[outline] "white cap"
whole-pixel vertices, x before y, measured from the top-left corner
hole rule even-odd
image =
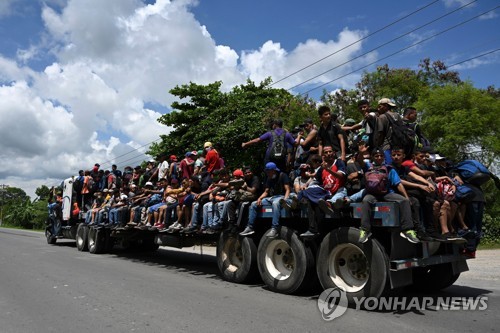
[[[153,186],[153,183],[149,181],[145,183],[145,186]]]
[[[383,98],[377,102],[379,103],[377,104],[388,104],[390,106],[395,107],[396,105],[391,99],[387,98]]]

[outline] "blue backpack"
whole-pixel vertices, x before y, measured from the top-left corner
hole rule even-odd
[[[469,183],[473,185],[480,186],[487,182],[491,178],[491,174],[489,170],[485,166],[479,162],[475,160],[464,160],[456,165],[454,169],[464,181],[464,182]]]

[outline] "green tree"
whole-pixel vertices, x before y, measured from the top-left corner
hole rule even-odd
[[[278,118],[283,119],[285,128],[291,128],[303,122],[305,118],[317,119],[314,103],[306,98],[295,97],[283,89],[270,88],[271,79],[267,79],[258,85],[248,79],[246,84],[234,87],[230,92],[220,92],[221,81],[206,85],[200,85],[193,83],[175,87],[169,92],[183,100],[172,103],[173,112],[162,116],[158,121],[174,128],[168,135],[164,135],[160,143],[152,145],[149,153],[155,155],[163,152],[179,154],[183,155],[185,151],[201,149],[205,141],[210,141],[219,149],[227,164],[232,167],[238,167],[243,164],[260,165],[263,159],[265,149],[265,145],[252,146],[242,154],[241,143],[260,135],[267,130],[270,120]],[[254,158],[261,155],[263,158]]]
[[[42,185],[36,189],[35,192],[35,193],[41,201],[42,200],[47,199],[50,193],[50,189],[45,185]]]
[[[454,160],[459,160],[465,157],[479,159],[488,166],[498,159],[500,152],[500,139],[498,131],[500,127],[500,100],[481,90],[474,88],[470,82],[457,85],[447,85],[430,90],[426,96],[421,97],[416,105],[422,115],[422,126],[434,147],[446,156]]]
[[[25,228],[33,229],[33,219],[35,215],[35,210],[34,206],[29,197],[25,197],[20,199],[17,199],[10,204],[7,215],[5,216],[5,220],[9,225],[18,226]]]

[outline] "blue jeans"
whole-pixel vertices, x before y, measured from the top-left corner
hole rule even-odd
[[[348,197],[351,202],[361,202],[366,191],[367,190],[363,189],[355,193]]]
[[[92,211],[90,210],[86,212],[85,223],[88,224],[91,222],[92,215]]]
[[[117,224],[119,223],[117,218],[118,216],[118,208],[113,208],[109,210],[109,223],[112,224]]]
[[[280,202],[279,204],[280,199],[284,198],[284,195],[274,195],[276,196],[268,197],[262,199],[262,205],[272,205],[272,228],[276,229],[279,227],[279,223],[281,207]],[[257,217],[259,206],[257,206],[257,201],[255,201],[250,204],[249,215],[248,226],[253,228],[255,221]]]
[[[199,218],[198,216],[199,212],[198,205],[199,207],[199,202],[194,202],[192,206],[192,211],[191,226],[193,227],[197,227],[198,225]]]
[[[347,197],[347,189],[344,187],[342,187],[337,190],[337,192],[329,199],[326,200],[332,203],[333,203],[338,199],[342,199],[345,197]]]

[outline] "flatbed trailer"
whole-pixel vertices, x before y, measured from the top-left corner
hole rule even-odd
[[[355,203],[332,216],[325,216],[320,226],[320,235],[312,240],[303,240],[298,236],[307,230],[306,209],[291,211],[282,209],[278,237],[272,238],[266,236],[271,226],[272,206],[261,206],[255,226],[255,234],[244,238],[238,234],[247,224],[249,203],[240,204],[238,225],[216,234],[201,234],[167,233],[156,230],[143,230],[136,228],[116,228],[88,225],[81,220],[75,223],[64,221],[58,235],[53,235],[51,224],[46,229],[47,242],[53,244],[59,238],[75,239],[78,250],[97,254],[112,251],[115,246],[155,252],[160,246],[182,248],[196,245],[217,244],[217,264],[221,275],[225,280],[237,283],[246,283],[260,278],[271,291],[289,294],[320,285],[324,288],[340,288],[345,291],[349,302],[360,297],[379,297],[389,290],[410,286],[425,291],[435,291],[451,286],[458,278],[461,273],[468,270],[467,257],[461,254],[465,241],[423,241],[414,245],[400,236],[399,210],[397,203],[377,202],[372,209],[372,237],[365,243],[358,243],[361,212],[361,204]],[[69,181],[63,191],[73,191]]]

